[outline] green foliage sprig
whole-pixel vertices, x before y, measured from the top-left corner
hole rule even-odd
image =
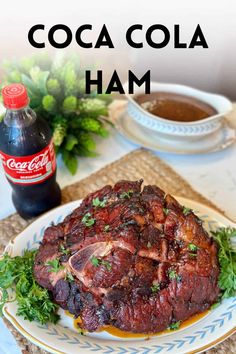
[[[72,174],[76,173],[78,165],[78,156],[94,157],[98,155],[95,153],[96,146],[94,136],[97,135],[106,138],[108,135],[106,124],[111,122],[106,118],[108,115],[108,105],[111,101],[110,95],[99,95],[94,92],[90,95],[85,95],[85,84],[84,71],[78,57],[74,55],[67,57],[59,56],[52,59],[45,55],[34,57],[24,58],[18,62],[5,62],[5,74],[2,86],[15,82],[21,82],[26,86],[30,97],[30,105],[37,113],[47,120],[53,132],[54,143],[56,148],[57,153],[61,154],[64,162],[67,167]]]
[[[26,250],[22,256],[10,257],[6,253],[0,261],[0,317],[2,314],[2,309],[5,303],[9,301],[7,289],[13,289],[15,293],[15,297],[18,306],[17,315],[21,316],[30,321],[36,320],[42,324],[50,322],[55,323],[60,319],[57,313],[58,306],[54,303],[53,303],[49,292],[47,289],[43,288],[36,283],[33,273],[33,268],[36,250],[30,251]]]
[[[212,233],[213,237],[217,242],[219,247],[219,251],[218,256],[220,265],[219,286],[222,291],[222,297],[225,298],[236,296],[236,249],[232,246],[235,245],[236,235],[236,228],[223,228],[223,227]]]

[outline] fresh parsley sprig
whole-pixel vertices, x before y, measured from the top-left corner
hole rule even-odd
[[[31,321],[35,320],[43,324],[50,322],[55,323],[60,319],[57,313],[58,306],[52,302],[50,294],[47,289],[45,289],[38,285],[35,280],[33,274],[33,269],[36,250],[26,250],[22,256],[11,257],[7,254],[4,255],[2,259],[0,259],[0,315],[2,315],[3,306],[10,300],[7,291],[9,289],[15,289],[16,299],[18,307],[17,311],[17,315],[21,316],[25,319]]]
[[[218,257],[220,265],[219,286],[222,291],[222,298],[226,298],[231,297],[236,295],[236,250],[232,246],[232,241],[235,237],[236,242],[236,228],[232,228],[228,227],[229,228],[220,228],[216,231],[212,233],[213,237],[219,245]]]

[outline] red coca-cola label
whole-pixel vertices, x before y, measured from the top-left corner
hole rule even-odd
[[[52,140],[49,145],[42,150],[37,153],[33,155],[23,156],[13,156],[0,152],[0,157],[2,161],[4,170],[6,175],[9,180],[16,184],[27,185],[37,184],[41,183],[48,178],[55,172],[56,166],[56,160],[54,148]]]

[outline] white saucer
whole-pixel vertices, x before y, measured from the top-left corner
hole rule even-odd
[[[181,154],[189,154],[210,153],[222,150],[233,144],[236,140],[236,131],[225,118],[220,129],[213,133],[198,140],[192,141],[185,141],[181,138],[177,139],[167,137],[140,125],[136,122],[124,111],[122,114],[118,116],[114,123],[118,131],[129,140],[138,145],[152,150],[172,153]]]

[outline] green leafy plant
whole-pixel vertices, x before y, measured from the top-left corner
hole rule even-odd
[[[218,255],[220,266],[219,286],[222,291],[222,298],[226,298],[231,297],[236,295],[236,250],[232,246],[232,240],[236,240],[236,228],[220,228],[211,234],[219,245],[219,251]]]
[[[72,174],[76,173],[78,165],[78,156],[94,157],[97,156],[95,150],[96,148],[95,135],[99,136],[104,138],[108,136],[107,124],[111,124],[108,118],[108,105],[111,101],[110,95],[92,93],[91,95],[85,95],[85,86],[84,71],[77,56],[73,55],[66,57],[59,56],[52,59],[45,55],[35,57],[24,58],[18,62],[8,62],[4,63],[5,73],[1,86],[15,82],[22,82],[27,88],[30,99],[30,105],[37,113],[47,120],[53,132],[53,138],[57,153],[61,155],[66,166]]]
[[[56,312],[58,308],[58,306],[52,302],[51,297],[47,289],[43,288],[36,283],[33,274],[33,268],[36,251],[28,251],[26,250],[22,256],[11,257],[6,254],[0,260],[0,316],[2,313],[2,309],[4,305],[9,299],[7,289],[15,289],[15,298],[18,304],[17,315],[23,316],[27,320],[31,321],[35,320],[43,324],[50,322],[55,323],[58,321],[59,317]]]

